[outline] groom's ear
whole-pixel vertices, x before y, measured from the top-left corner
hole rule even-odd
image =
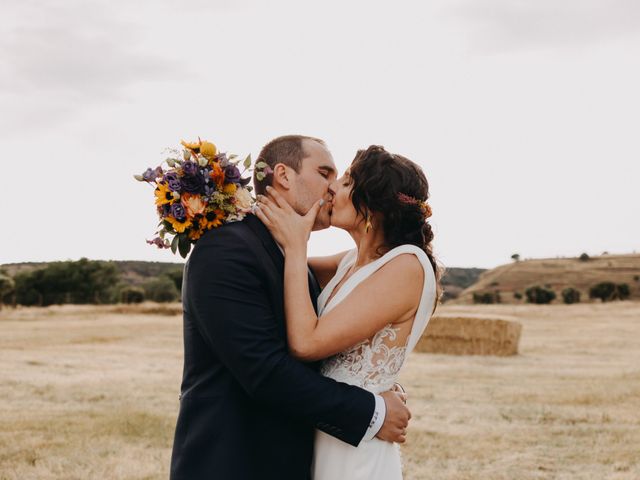
[[[291,188],[292,180],[292,169],[291,169],[282,163],[277,163],[273,169],[273,187],[275,188],[278,186],[285,190],[289,190]]]

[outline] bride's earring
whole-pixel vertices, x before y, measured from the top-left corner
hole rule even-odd
[[[365,233],[370,233],[368,232],[372,229],[371,218],[369,214],[370,213],[367,213],[366,218],[365,229]]]

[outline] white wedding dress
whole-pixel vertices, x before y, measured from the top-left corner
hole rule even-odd
[[[331,299],[333,291],[356,260],[357,251],[353,250],[346,254],[339,266],[336,274],[318,297],[318,311],[320,317],[341,302],[363,281],[396,256],[407,253],[414,254],[420,261],[425,272],[423,292],[410,332],[405,343],[400,344],[396,341],[398,330],[390,323],[373,337],[325,360],[322,367],[322,374],[335,380],[363,388],[374,393],[381,393],[392,388],[407,357],[420,338],[430,318],[436,298],[435,275],[429,259],[424,251],[413,245],[403,245],[393,249],[380,258],[364,266],[349,277]],[[402,470],[399,445],[377,439],[361,442],[358,447],[351,446],[317,429],[316,433],[312,475],[313,480],[402,480]]]

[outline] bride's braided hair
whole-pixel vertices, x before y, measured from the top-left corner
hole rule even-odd
[[[429,185],[424,173],[420,167],[405,157],[386,151],[383,147],[373,145],[365,150],[358,151],[350,167],[350,175],[352,182],[351,200],[358,214],[365,218],[368,212],[379,212],[383,218],[383,231],[385,239],[385,248],[391,249],[404,244],[413,244],[425,251],[435,272],[439,299],[441,292],[440,280],[442,272],[435,259],[432,242],[434,235],[428,219],[431,215],[431,209],[427,202],[429,195]]]

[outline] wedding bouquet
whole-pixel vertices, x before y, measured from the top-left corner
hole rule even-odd
[[[190,144],[182,141],[183,150],[170,149],[171,157],[165,160],[167,167],[148,168],[143,174],[133,176],[136,180],[150,184],[154,187],[156,209],[160,220],[156,237],[146,242],[161,248],[170,248],[174,255],[177,250],[184,259],[193,245],[206,231],[226,223],[242,220],[251,209],[253,202],[251,194],[252,187],[248,185],[251,179],[242,177],[251,167],[251,158],[249,154],[242,163],[236,155],[219,153],[213,143],[199,140]],[[268,167],[259,162],[256,168]],[[265,175],[261,170],[257,175]],[[244,170],[240,171],[241,163]]]

